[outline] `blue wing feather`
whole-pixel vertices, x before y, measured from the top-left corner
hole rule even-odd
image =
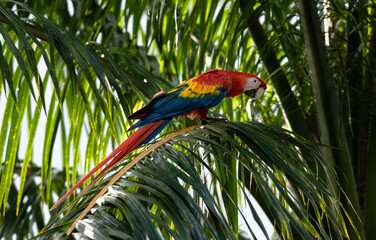
[[[141,119],[128,130],[131,130],[149,124],[149,123],[166,119],[171,119],[176,116],[198,109],[206,107],[212,107],[221,102],[226,95],[230,87],[227,81],[231,81],[228,75],[218,72],[212,71],[210,75],[201,75],[185,81],[177,87],[166,93],[160,94],[156,97],[146,106],[129,117],[131,119]],[[217,81],[214,85],[206,83],[205,81]]]
[[[187,112],[204,107],[211,107],[217,105],[226,96],[227,90],[221,91],[219,95],[209,95],[209,94],[195,98],[186,98],[179,96],[182,90],[171,92],[173,93],[167,93],[158,98],[153,104],[152,108],[147,116],[141,119],[128,130],[131,130],[140,127],[152,122],[157,121],[164,119],[169,119]]]

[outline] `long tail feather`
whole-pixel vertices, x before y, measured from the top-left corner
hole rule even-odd
[[[91,181],[90,185],[100,176],[104,173],[112,166],[123,158],[139,146],[146,143],[150,141],[164,129],[171,120],[170,118],[166,120],[162,120],[157,122],[153,122],[139,129],[129,137],[121,144],[111,153],[79,181],[62,197],[55,204],[50,210],[50,211],[56,208],[62,202],[91,176],[108,162],[109,162],[107,166]]]
[[[139,146],[149,142],[150,141],[158,135],[168,124],[171,120],[164,120],[160,121],[151,123],[140,129],[130,136],[129,138],[133,136],[134,134],[138,133],[136,137],[137,141],[130,143],[126,150],[121,154],[117,155],[93,180],[94,181],[111,167],[119,161],[129,153],[135,149]],[[137,133],[142,129],[143,129],[146,128],[143,132]]]

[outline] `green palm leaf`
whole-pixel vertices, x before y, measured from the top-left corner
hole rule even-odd
[[[375,4],[371,1],[320,1],[302,11],[309,1],[176,1],[58,1],[47,4],[43,1],[1,1],[0,6],[0,157],[2,164],[0,179],[1,237],[32,237],[50,222],[41,236],[64,235],[63,232],[84,209],[74,207],[82,202],[72,202],[72,211],[64,210],[67,215],[60,215],[52,220],[44,211],[84,173],[88,171],[129,135],[126,131],[132,123],[126,118],[150,99],[158,91],[170,89],[181,81],[210,69],[218,68],[250,72],[267,81],[268,90],[263,99],[254,105],[244,96],[225,101],[211,110],[209,114],[240,122],[255,120],[277,127],[237,124],[212,125],[175,139],[157,151],[149,154],[140,173],[133,167],[125,185],[112,187],[117,190],[115,199],[105,196],[107,204],[97,208],[97,214],[89,216],[91,223],[82,222],[76,234],[84,238],[84,227],[109,225],[112,230],[101,237],[127,238],[134,226],[129,221],[140,222],[136,215],[126,222],[113,203],[119,202],[127,216],[131,208],[149,222],[148,231],[162,238],[191,236],[191,229],[185,229],[187,221],[200,221],[206,237],[241,238],[244,228],[252,238],[258,238],[252,223],[242,224],[250,211],[262,234],[269,235],[265,217],[257,216],[250,194],[254,197],[275,228],[275,234],[280,237],[309,238],[319,235],[323,238],[372,238],[375,234],[374,221],[376,217],[374,176],[375,110]],[[148,192],[155,193],[144,183],[154,175],[161,177],[155,184],[163,186],[170,184],[155,168],[165,169],[167,165],[179,180],[175,190],[181,191],[179,184],[186,190],[185,197],[197,205],[189,216],[183,216],[159,202],[147,198]],[[195,124],[191,120],[172,121],[165,132],[171,132]],[[329,102],[318,103],[317,98],[324,95],[332,97]],[[100,189],[85,194],[87,204]],[[315,37],[325,39],[325,44],[312,44]],[[325,153],[323,161],[311,147]],[[320,88],[320,84],[333,85],[335,90]],[[302,140],[297,135],[315,141],[317,146]],[[185,177],[184,183],[179,177],[198,175],[201,180]],[[321,22],[313,28],[302,23]],[[330,147],[337,141],[344,141],[345,145]],[[141,213],[143,206],[152,206],[148,212]],[[321,63],[323,72],[311,63]],[[197,172],[183,175],[179,172],[191,172],[190,166]],[[146,167],[150,163],[153,167],[149,175]],[[326,111],[326,106],[332,106],[335,111]],[[280,127],[292,130],[287,135]],[[345,161],[340,155],[347,152]],[[212,205],[210,212],[205,204]],[[325,72],[327,77],[317,77]],[[151,229],[151,223],[156,227],[156,231]],[[32,186],[40,186],[39,192]]]
[[[115,183],[109,191],[101,199],[102,204],[96,205],[88,215],[77,226],[77,231],[73,233],[76,237],[91,237],[97,239],[109,237],[115,238],[125,234],[132,238],[165,238],[169,236],[180,239],[238,239],[240,231],[232,225],[245,215],[245,209],[255,214],[253,203],[244,183],[238,177],[238,169],[230,167],[234,162],[250,172],[257,185],[263,200],[268,206],[277,227],[284,238],[292,238],[295,230],[305,239],[314,239],[318,237],[330,239],[329,235],[325,234],[325,226],[322,222],[327,221],[337,227],[345,237],[347,231],[339,214],[341,206],[332,193],[314,172],[309,171],[306,163],[300,159],[301,151],[308,151],[312,161],[330,171],[321,158],[314,145],[299,138],[295,138],[286,132],[274,127],[256,123],[230,123],[209,124],[201,128],[192,130],[187,134],[180,135],[153,151]],[[81,196],[65,208],[63,217],[53,219],[39,237],[49,239],[57,232],[64,231],[88,203],[89,199],[97,194],[116,172],[112,171],[98,185],[91,187]],[[268,239],[269,237],[258,214],[253,217]],[[216,197],[216,188],[220,188],[223,201]],[[290,191],[288,183],[298,190],[298,195]],[[244,198],[245,206],[239,207],[240,195]],[[317,214],[312,216],[307,207],[313,207]],[[248,230],[253,236],[254,226],[248,225]],[[229,156],[233,161],[228,161],[222,156]],[[114,170],[123,166],[124,163],[118,165]]]
[[[107,57],[111,56],[102,47],[98,53],[92,48],[84,44],[74,36],[56,28],[53,24],[24,4],[17,3],[19,8],[32,14],[36,19],[31,26],[19,21],[14,13],[0,5],[1,20],[7,24],[8,30],[13,30],[11,38],[2,25],[0,29],[11,53],[18,61],[19,74],[13,76],[8,74],[7,60],[3,59],[1,66],[5,73],[11,95],[14,101],[18,103],[12,111],[12,102],[8,101],[10,105],[6,112],[20,115],[22,116],[28,104],[24,99],[28,99],[27,95],[29,90],[34,99],[38,99],[44,107],[47,114],[45,141],[43,155],[42,172],[41,176],[43,180],[48,179],[46,187],[42,180],[42,188],[46,188],[49,193],[51,188],[51,163],[54,144],[58,128],[63,120],[62,115],[63,107],[67,107],[72,127],[68,139],[68,145],[65,152],[68,157],[64,162],[69,163],[69,150],[71,142],[75,144],[74,148],[77,149],[83,127],[83,118],[87,115],[91,129],[95,129],[94,113],[89,101],[96,101],[95,108],[101,111],[104,115],[105,123],[114,139],[118,142],[120,138],[118,128],[115,123],[119,110],[116,104],[118,96],[124,109],[128,109],[127,113],[130,113],[127,102],[123,96],[123,92],[115,76],[124,76],[123,70],[111,59],[107,67],[106,60],[99,57],[103,52]],[[8,141],[7,159],[13,159],[4,165],[5,169],[0,186],[0,195],[3,196],[0,205],[7,202],[13,171],[12,170],[16,159],[18,136],[12,141]],[[46,103],[44,93],[46,87],[41,84],[39,73],[35,68],[37,63],[33,55],[43,55],[43,59],[47,66],[48,73],[52,80],[55,94],[52,95],[48,105]],[[151,79],[149,74],[130,59],[127,59],[129,72],[137,73],[137,78],[132,76],[133,82],[145,79]],[[15,118],[11,123],[13,131],[10,136],[19,134],[22,118]],[[51,55],[58,54],[60,63],[59,70],[60,82],[58,82],[56,61]],[[37,81],[38,91],[38,97],[33,91],[33,85],[30,74],[34,76]],[[14,86],[23,86],[25,93],[21,95],[15,93]],[[20,189],[22,190],[26,174],[26,170],[22,171]],[[152,96],[151,89],[142,88],[142,92],[148,96]],[[26,46],[17,49],[14,43],[19,40]],[[42,190],[42,200],[49,202],[50,198],[49,194],[45,196]],[[8,131],[4,128],[7,124],[7,116],[3,121],[3,135]],[[79,161],[78,150],[74,155],[75,166]],[[29,157],[25,157],[24,169],[28,167]],[[33,133],[30,137],[29,149],[31,149],[33,140]],[[45,40],[48,44],[41,43],[37,38]],[[65,73],[69,73],[69,77],[61,78]],[[74,171],[72,181],[76,180],[76,173]],[[2,142],[5,143],[6,135],[2,136]],[[4,144],[0,144],[1,152],[3,152]],[[104,91],[113,94],[105,96]],[[82,108],[81,102],[85,103],[85,108]],[[68,186],[71,178],[67,177]],[[22,191],[21,191],[18,200],[20,202]],[[81,120],[76,123],[78,115]],[[124,128],[125,121],[120,122]],[[69,166],[65,165],[68,174]],[[77,116],[76,110],[81,110]],[[100,83],[98,88],[97,83],[98,79]],[[116,94],[111,91],[115,88]],[[48,49],[51,56],[47,55]],[[35,30],[43,29],[43,32]],[[24,82],[28,84],[28,90]],[[26,40],[28,36],[30,40]]]

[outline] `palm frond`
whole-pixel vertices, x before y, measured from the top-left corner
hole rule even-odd
[[[265,227],[254,209],[254,203],[246,186],[238,176],[238,168],[231,167],[235,163],[250,171],[264,201],[272,215],[280,234],[285,238],[292,238],[295,230],[303,239],[331,238],[325,231],[325,221],[333,225],[346,237],[347,231],[340,213],[342,207],[330,188],[312,172],[301,158],[302,151],[308,151],[312,160],[329,172],[334,170],[329,168],[321,158],[314,145],[281,129],[257,123],[230,122],[206,125],[202,128],[191,130],[186,134],[177,136],[146,156],[121,178],[112,187],[101,199],[101,203],[93,208],[90,214],[78,223],[74,236],[99,238],[104,237],[118,237],[122,234],[126,234],[133,238],[151,238],[156,239],[170,237],[185,239],[207,238],[226,239],[238,239],[240,231],[234,224],[240,218],[247,223],[250,219],[244,219],[245,211],[250,211],[259,227],[269,239]],[[81,212],[91,198],[97,194],[125,163],[118,166],[98,185],[91,188],[65,208],[63,217],[55,217],[37,237],[49,239],[57,232],[63,232]],[[248,224],[246,231],[253,235],[254,227]],[[214,194],[221,194],[223,201],[218,201]],[[308,206],[315,209],[315,216],[308,211]],[[298,190],[298,194],[293,193],[289,184]],[[245,206],[240,205],[241,195]],[[216,187],[222,191],[215,191]],[[121,233],[116,230],[122,228]]]
[[[127,73],[111,58],[109,52],[96,44],[83,44],[79,39],[68,32],[60,30],[52,23],[26,5],[16,2],[18,9],[27,12],[33,16],[34,20],[26,23],[18,19],[14,12],[4,6],[0,6],[0,20],[7,25],[0,25],[0,30],[7,46],[0,60],[0,65],[5,79],[10,93],[8,98],[5,117],[2,123],[0,153],[4,152],[6,139],[11,140],[7,142],[6,160],[4,166],[4,173],[1,178],[0,191],[1,199],[0,206],[7,201],[13,174],[13,168],[18,150],[18,143],[25,110],[33,112],[33,123],[29,129],[28,153],[26,155],[21,176],[20,194],[18,199],[19,203],[34,142],[35,132],[42,107],[47,117],[41,176],[42,180],[42,188],[46,188],[49,193],[51,188],[51,167],[52,154],[59,127],[68,121],[70,126],[65,147],[64,166],[67,173],[67,186],[70,182],[69,174],[70,170],[69,162],[70,148],[78,149],[81,133],[86,126],[92,134],[93,138],[103,139],[101,144],[108,145],[109,138],[99,134],[100,130],[94,119],[103,119],[113,139],[119,143],[121,139],[118,128],[124,129],[127,125],[121,115],[122,111],[119,107],[118,102],[127,115],[132,111],[129,107],[133,97],[124,96],[125,91],[129,93],[131,89],[148,98],[159,88],[158,84],[149,84],[150,88],[146,88],[139,83],[147,79],[154,79],[149,73],[130,58],[125,56],[127,67]],[[47,102],[45,92],[48,87],[47,81],[52,79],[53,93]],[[38,64],[46,64],[47,71],[43,81],[41,75],[37,69]],[[79,152],[75,150],[74,159],[74,168],[79,164]],[[45,195],[42,189],[42,202],[49,202],[51,195]],[[29,94],[37,104],[37,108],[29,103]],[[69,119],[63,119],[64,111],[68,112]],[[117,78],[121,78],[127,84],[122,86]],[[17,65],[11,66],[7,63],[17,60]],[[72,181],[76,181],[76,171],[73,171]],[[46,186],[44,186],[45,179],[49,179]],[[100,58],[102,54],[107,58]],[[120,116],[121,121],[116,120]]]
[[[0,189],[2,213],[13,215],[16,201],[19,214],[24,213],[25,194],[29,194],[29,176],[39,173],[42,178],[34,177],[34,183],[42,185],[39,207],[34,208],[40,216],[46,207],[81,175],[106,156],[108,152],[128,136],[126,130],[131,125],[126,116],[138,109],[158,91],[167,90],[181,81],[207,70],[217,68],[249,72],[259,76],[268,83],[268,92],[262,100],[254,104],[242,96],[226,101],[212,109],[209,114],[227,118],[232,121],[259,120],[277,127],[285,127],[307,139],[322,142],[323,133],[336,140],[331,131],[319,130],[318,111],[322,104],[316,107],[312,73],[314,69],[308,62],[306,38],[301,27],[304,15],[299,13],[298,1],[196,1],[58,1],[47,4],[43,1],[26,1],[4,1],[0,2],[0,109],[1,115],[0,150],[1,168]],[[324,164],[318,164],[310,149],[315,146],[288,138],[290,149],[299,144],[298,152],[283,149],[286,145],[272,145],[282,153],[287,153],[305,161],[288,163],[278,160],[275,153],[261,150],[269,143],[261,137],[254,136],[260,148],[241,149],[255,144],[235,126],[229,128],[225,140],[205,127],[200,134],[208,134],[197,143],[187,139],[188,143],[177,141],[175,146],[179,151],[171,151],[169,158],[177,154],[184,160],[187,150],[198,174],[218,205],[217,210],[227,222],[236,237],[240,237],[242,219],[245,215],[237,211],[236,199],[244,199],[249,190],[272,222],[278,235],[297,237],[319,234],[341,238],[348,235],[339,233],[347,229],[351,238],[364,238],[363,233],[371,239],[375,234],[374,221],[376,214],[373,176],[375,171],[373,144],[376,138],[374,123],[375,106],[375,4],[371,1],[331,1],[316,1],[316,21],[321,23],[314,37],[325,37],[326,41],[319,51],[327,56],[318,59],[330,69],[335,90],[330,93],[338,99],[338,111],[327,113],[344,121],[341,131],[346,134],[339,140],[347,141],[347,147],[340,148],[350,153],[351,161],[343,170],[342,159],[337,157],[334,162],[340,164],[332,171]],[[184,128],[196,124],[188,120],[172,122],[165,132]],[[163,234],[176,237],[175,229],[170,220]],[[255,220],[265,236],[265,220],[254,215]],[[254,165],[250,166],[238,156],[251,151],[253,157],[246,155]],[[187,183],[186,188],[196,202],[201,198]],[[331,199],[325,192],[337,187],[341,198],[336,195]],[[60,182],[53,181],[55,167],[59,167]],[[13,228],[21,238],[29,235],[23,230]],[[345,172],[349,173],[338,183],[336,175],[340,176]],[[127,237],[116,231],[108,235],[121,237]],[[238,141],[240,146],[230,143],[232,138]],[[80,209],[68,216],[77,215],[84,210]],[[319,145],[319,149],[338,150]],[[298,221],[290,221],[289,213]],[[334,199],[340,199],[344,209]],[[252,204],[245,201],[253,213]],[[0,226],[6,217],[0,216]],[[212,225],[213,218],[205,215]],[[308,182],[308,187],[301,186],[304,181]],[[314,175],[322,180],[316,183]],[[61,232],[61,228],[55,228],[55,233]],[[312,185],[318,193],[314,196]],[[29,199],[39,199],[31,194]],[[303,223],[304,233],[299,233]],[[339,220],[330,225],[333,218]],[[359,199],[359,208],[356,201],[350,199]],[[103,218],[112,219],[101,213]],[[137,178],[131,180],[138,183]]]

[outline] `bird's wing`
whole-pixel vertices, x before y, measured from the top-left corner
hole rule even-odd
[[[132,126],[129,130],[146,125],[148,123],[165,119],[169,119],[187,112],[205,107],[212,107],[221,102],[230,88],[232,83],[229,75],[218,70],[214,70],[194,77],[183,82],[177,87],[152,99],[150,103],[129,117],[131,119],[141,119],[137,123]]]

